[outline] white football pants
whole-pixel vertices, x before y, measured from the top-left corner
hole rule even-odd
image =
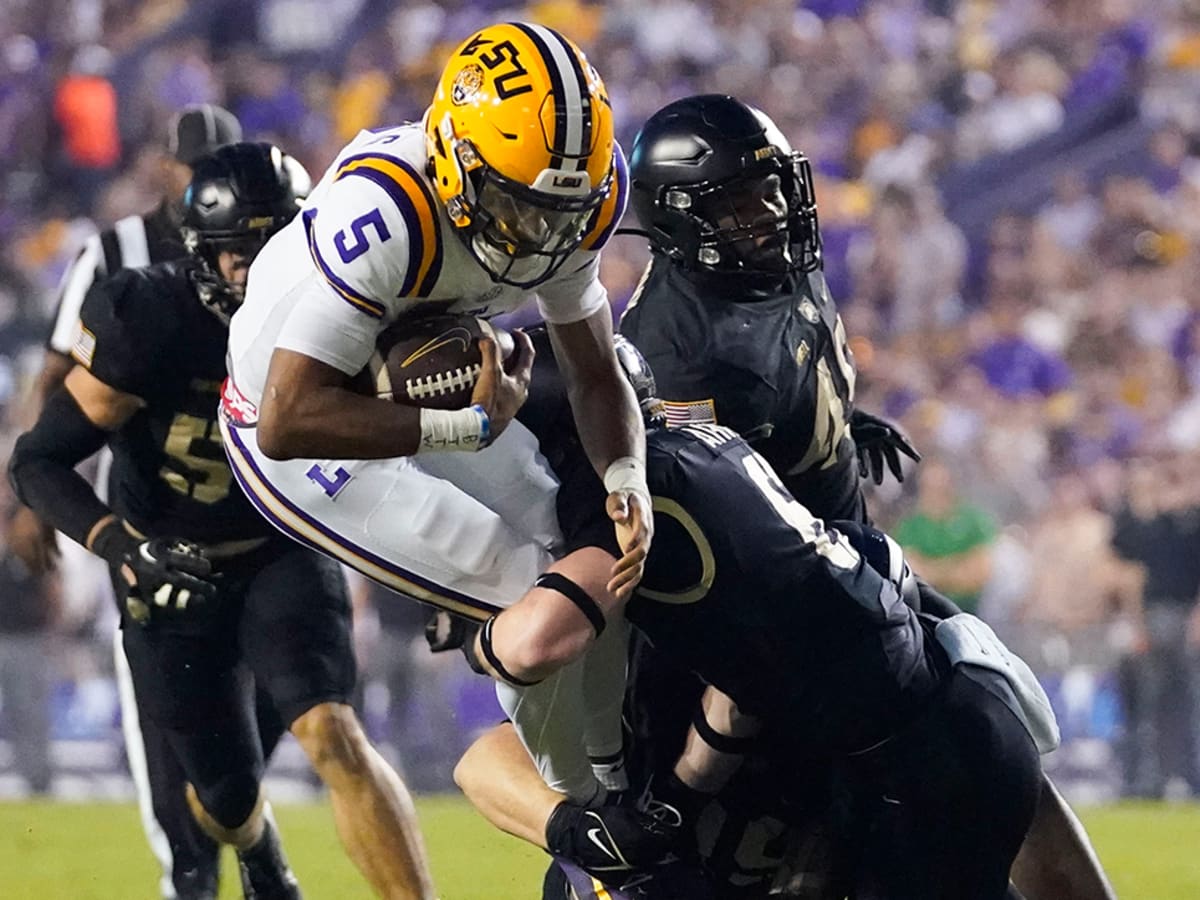
[[[233,426],[222,418],[219,426],[236,479],[259,512],[283,533],[340,561],[394,591],[480,622],[517,601],[554,560],[553,550],[561,539],[554,507],[558,484],[529,430],[514,420],[491,446],[476,453],[447,453],[379,460],[272,460],[258,449],[255,429]],[[549,785],[585,802],[598,792],[588,756],[606,756],[619,751],[628,630],[623,621],[611,624],[588,656],[531,688],[498,687],[498,697]]]

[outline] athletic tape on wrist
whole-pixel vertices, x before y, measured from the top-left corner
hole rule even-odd
[[[421,434],[417,452],[476,451],[485,447],[490,443],[490,419],[485,409],[479,403],[459,410],[441,410],[422,408],[420,412],[420,422]]]
[[[649,498],[649,492],[644,463],[636,457],[627,456],[615,460],[607,467],[603,479],[604,487],[608,493],[620,491],[636,491]]]

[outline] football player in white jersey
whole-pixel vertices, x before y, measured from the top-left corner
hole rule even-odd
[[[222,400],[224,444],[240,482],[262,513],[284,531],[395,590],[483,623],[487,670],[501,677],[501,700],[551,785],[584,801],[599,791],[588,757],[613,759],[620,751],[619,713],[624,676],[624,621],[618,610],[640,577],[653,529],[644,470],[644,431],[635,399],[615,360],[608,296],[598,277],[599,253],[624,211],[628,180],[604,83],[578,47],[551,28],[509,22],[484,28],[454,50],[423,121],[361,134],[343,150],[310,195],[301,214],[263,248],[250,271],[246,297],[231,323],[228,379]],[[383,328],[429,312],[470,313],[484,318],[514,309],[533,295],[548,326],[587,453],[608,488],[607,509],[624,555],[618,560],[598,549],[562,548],[555,510],[556,482],[529,431],[513,418],[526,394],[533,350],[524,334],[516,334],[517,360],[506,372],[491,341],[483,340],[484,365],[470,407],[452,411],[418,409],[355,393],[347,385],[367,365]],[[582,665],[558,667],[577,650],[560,639],[579,615],[605,634]],[[493,632],[488,618],[520,598],[519,612]],[[508,666],[524,674],[506,678]]]

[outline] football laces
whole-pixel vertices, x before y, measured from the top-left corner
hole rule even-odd
[[[405,392],[412,400],[424,400],[458,392],[472,388],[477,380],[481,371],[481,364],[476,363],[465,368],[460,368],[418,378],[405,379]]]

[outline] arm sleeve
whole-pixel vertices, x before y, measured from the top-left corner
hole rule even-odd
[[[70,353],[73,359],[106,384],[117,390],[143,398],[154,391],[160,348],[172,342],[164,341],[164,330],[173,319],[162,312],[163,298],[138,270],[122,270],[111,277],[95,283],[87,293],[80,315],[80,333]]]
[[[367,363],[375,348],[375,341],[384,324],[384,320],[365,315],[333,294],[326,283],[318,278],[306,279],[299,288],[294,305],[276,340],[277,347],[298,352],[331,366],[349,375],[357,374]]]
[[[70,355],[79,333],[79,321],[84,299],[92,285],[105,274],[105,259],[99,234],[93,235],[87,241],[79,254],[64,273],[57,298],[53,327],[47,343],[49,349],[65,356]]]
[[[17,496],[43,519],[80,544],[84,545],[93,526],[112,511],[97,498],[91,485],[75,470],[75,466],[101,448],[107,441],[107,433],[90,422],[69,393],[60,387],[48,400],[33,428],[18,439],[9,464],[9,476]]]
[[[919,604],[916,611],[928,614],[938,619],[947,619],[964,611],[947,597],[918,576],[915,577],[918,590]]]

